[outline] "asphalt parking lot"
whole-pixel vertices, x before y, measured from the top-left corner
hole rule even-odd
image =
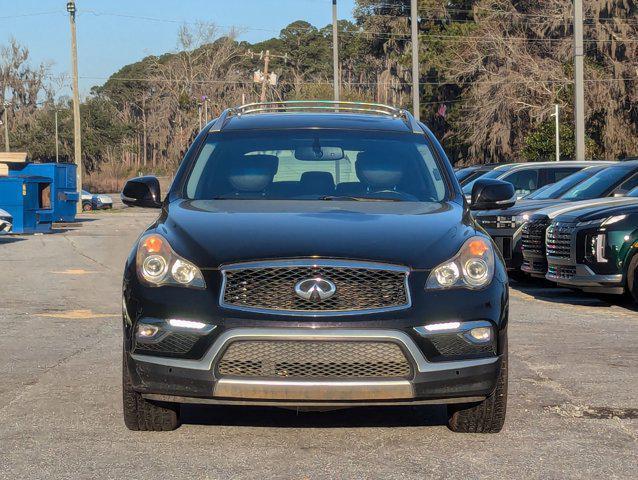
[[[136,237],[157,213],[126,209],[81,216],[84,224],[52,235],[0,237],[0,479],[120,478],[260,478],[312,479],[373,478],[635,478],[638,459],[638,312],[627,299],[602,299],[541,284],[513,284],[510,326],[510,393],[506,429],[499,435],[468,435],[451,433],[445,426],[444,410],[438,407],[400,408],[373,408],[322,413],[302,413],[266,408],[186,407],[184,427],[172,433],[129,432],[121,419],[121,345],[120,294],[123,263]]]

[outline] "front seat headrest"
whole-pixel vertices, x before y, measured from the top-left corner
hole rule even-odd
[[[391,159],[376,152],[363,151],[358,154],[355,167],[358,179],[367,186],[374,188],[392,188],[398,185],[401,181],[403,177],[403,163],[397,159]]]
[[[274,177],[278,170],[278,166],[279,160],[277,156],[271,155],[260,154],[258,155],[246,155],[231,163],[228,180],[236,190],[240,192],[261,192],[272,183]]]

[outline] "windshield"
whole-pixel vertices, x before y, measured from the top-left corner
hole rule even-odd
[[[496,179],[504,174],[512,168],[510,167],[506,167],[504,168],[500,168],[489,171],[475,178],[471,181],[467,183],[463,186],[463,193],[467,194],[471,194],[474,183],[479,179]]]
[[[628,167],[611,167],[599,172],[568,191],[560,198],[567,200],[585,200],[603,197],[610,193],[632,170]]]
[[[209,136],[193,166],[186,184],[185,195],[189,199],[204,200],[215,199],[264,200],[370,200],[438,202],[446,198],[447,188],[439,165],[424,137],[411,134],[351,131],[285,130],[287,131],[231,132]]]
[[[600,168],[592,168],[583,170],[575,173],[555,183],[546,186],[526,196],[525,199],[535,199],[540,200],[551,199],[555,199],[559,198],[569,190],[600,171],[602,167]]]

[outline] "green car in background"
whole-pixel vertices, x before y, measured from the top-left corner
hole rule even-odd
[[[547,279],[566,286],[579,288],[587,292],[618,294],[630,293],[638,304],[638,188],[628,194],[637,201],[615,206],[592,206],[570,211],[555,218],[548,228],[546,236],[546,249],[548,265]]]

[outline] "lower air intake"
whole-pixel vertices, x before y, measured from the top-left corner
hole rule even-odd
[[[411,376],[412,368],[410,363],[399,346],[391,342],[323,341],[272,341],[236,341],[227,348],[217,365],[217,372],[220,377],[226,376],[268,378],[318,379],[324,378],[353,379],[386,378],[404,379]]]

